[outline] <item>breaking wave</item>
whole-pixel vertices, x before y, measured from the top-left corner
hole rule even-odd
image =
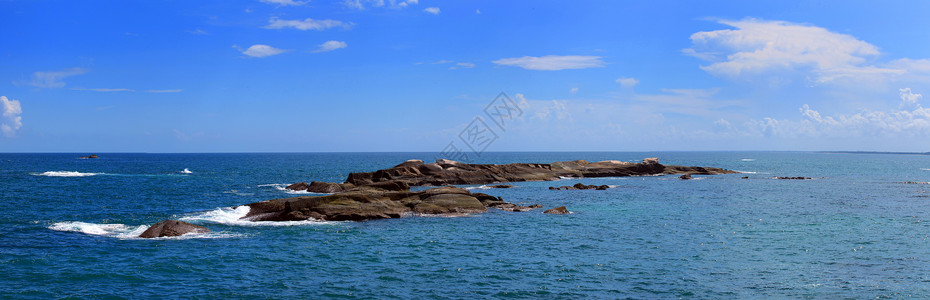
[[[247,219],[242,219],[250,212],[250,206],[244,206],[218,208],[214,210],[194,214],[179,218],[180,221],[195,223],[206,222],[234,226],[286,226],[309,225],[330,224],[341,223],[339,222],[310,220],[302,221],[251,221]]]
[[[99,175],[104,173],[86,173],[74,171],[49,171],[41,173],[33,173],[31,174],[37,176],[60,177],[83,177]]]

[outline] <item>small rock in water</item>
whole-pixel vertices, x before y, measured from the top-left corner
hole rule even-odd
[[[565,206],[562,206],[554,208],[544,211],[544,213],[549,214],[567,214],[571,213]]]
[[[683,180],[688,180],[692,179],[692,178],[691,174],[683,174],[685,175],[681,175],[679,178]]]
[[[204,227],[185,222],[174,220],[167,220],[156,223],[139,235],[140,238],[148,238],[167,237],[180,236],[190,232],[199,233],[203,233],[211,231]]]

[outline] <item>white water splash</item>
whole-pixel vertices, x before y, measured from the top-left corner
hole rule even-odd
[[[74,171],[49,171],[41,173],[33,173],[31,174],[37,176],[60,177],[83,177],[99,175],[104,173],[85,173]]]
[[[299,221],[251,221],[247,219],[242,219],[250,212],[250,206],[244,206],[218,208],[214,210],[194,214],[180,218],[179,220],[192,223],[205,222],[234,226],[288,226],[309,225],[332,224],[336,224],[341,222],[311,220]]]

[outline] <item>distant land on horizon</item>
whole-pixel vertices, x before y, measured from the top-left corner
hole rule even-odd
[[[907,155],[930,155],[930,152],[895,152],[873,151],[819,151],[816,153],[822,153],[845,154],[886,154]]]

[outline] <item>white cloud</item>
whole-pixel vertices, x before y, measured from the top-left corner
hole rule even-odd
[[[281,6],[298,6],[306,4],[307,2],[302,1],[286,0],[260,0],[260,2],[271,4],[275,4]]]
[[[58,71],[46,71],[34,72],[32,80],[26,83],[29,85],[42,88],[60,88],[66,85],[62,80],[68,77],[87,73],[89,70],[82,68],[71,68]]]
[[[538,57],[527,56],[515,58],[506,58],[493,61],[496,65],[515,66],[530,70],[554,70],[577,69],[583,69],[590,68],[603,67],[607,64],[601,60],[599,56],[567,56],[550,55],[546,56]]]
[[[136,91],[132,89],[120,88],[72,88],[71,90],[87,91],[104,92],[133,92]]]
[[[184,91],[181,89],[168,89],[166,90],[148,90],[145,92],[152,93],[176,93]]]
[[[474,68],[475,66],[475,64],[474,63],[466,62],[458,62],[460,63],[456,63],[457,68],[458,67],[465,68]]]
[[[878,47],[857,39],[851,35],[836,33],[820,27],[781,21],[765,21],[753,19],[739,21],[722,20],[718,22],[736,28],[732,29],[696,32],[690,38],[694,46],[682,52],[711,62],[701,68],[711,74],[735,78],[744,75],[755,75],[772,71],[795,71],[810,72],[813,81],[822,83],[843,79],[872,79],[885,76],[902,74],[904,70],[874,66],[867,64],[880,54]]]
[[[341,27],[345,29],[351,28],[354,24],[354,23],[328,19],[324,20],[316,20],[309,18],[302,20],[285,20],[273,17],[269,20],[269,24],[263,27],[267,29],[277,29],[292,28],[305,31],[308,30],[314,30],[321,31],[336,27]]]
[[[343,48],[347,47],[347,44],[345,42],[332,40],[328,41],[321,44],[318,49],[313,52],[325,52]]]
[[[251,46],[247,49],[240,52],[246,55],[252,57],[259,57],[257,58],[271,56],[283,53],[289,50],[285,50],[276,48],[266,45],[257,44]]]
[[[2,122],[0,122],[0,130],[5,136],[10,137],[15,136],[16,131],[22,127],[22,110],[20,102],[17,100],[11,100],[4,96],[0,96],[0,104],[2,104]]]
[[[900,89],[901,102],[898,109],[884,111],[864,110],[851,114],[825,115],[806,104],[799,108],[799,112],[802,118],[798,120],[778,120],[771,118],[749,121],[743,129],[749,135],[756,134],[768,137],[784,137],[793,138],[804,137],[827,138],[895,138],[918,137],[930,137],[930,109],[924,108],[920,105],[919,101],[922,95],[914,93],[908,88]]]
[[[429,7],[425,9],[424,10],[424,11],[431,14],[438,15],[440,12],[440,8],[436,7]]]
[[[622,88],[631,88],[639,84],[639,80],[635,78],[630,78],[623,77],[616,79],[616,82],[620,84]]]
[[[389,0],[386,2],[383,0],[345,0],[343,4],[348,7],[361,10],[366,8],[366,3],[372,7],[386,7],[390,8],[397,9],[405,8],[409,6],[418,4],[418,0]]]
[[[578,89],[580,88],[574,87],[570,89],[570,93],[574,95],[575,94],[580,90]]]
[[[481,13],[480,9],[476,9],[475,13],[477,14],[481,14]]]
[[[455,62],[451,60],[439,60],[441,61],[437,61],[430,64],[445,64]]]

